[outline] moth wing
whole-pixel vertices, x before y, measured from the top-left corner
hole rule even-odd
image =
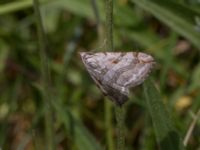
[[[121,92],[123,91],[120,86],[117,85],[113,86],[114,85],[110,86],[109,84],[103,84],[99,81],[93,76],[91,75],[92,78],[95,82],[97,86],[102,92],[104,95],[108,97],[114,102],[118,105],[120,106],[125,103],[128,99],[128,95],[127,93],[128,89],[126,88],[127,91],[125,92]]]
[[[132,64],[133,67],[130,66],[132,65],[127,66],[127,67],[126,71],[122,72],[120,76],[118,78],[116,82],[117,84],[123,86],[121,87],[129,88],[134,87],[142,83],[147,78],[149,74],[152,70],[155,64],[155,63],[151,56],[147,55],[145,56],[149,58],[148,59],[144,61],[141,57],[138,58],[138,62],[137,62],[134,64]]]
[[[100,80],[96,79],[92,74],[91,76],[92,78],[95,82],[98,88],[102,91],[105,96],[107,96],[108,95],[106,90],[104,89],[103,84],[102,86]]]
[[[112,85],[111,87],[109,84],[104,84],[103,87],[105,90],[107,94],[106,96],[108,96],[111,100],[117,104],[117,105],[122,106],[122,104],[124,104],[128,99],[128,94],[125,92],[121,92],[123,91],[118,88]]]

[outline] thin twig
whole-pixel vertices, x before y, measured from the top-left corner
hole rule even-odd
[[[37,24],[38,36],[39,47],[41,63],[42,80],[43,84],[43,90],[42,92],[44,101],[45,113],[45,127],[46,131],[45,131],[47,143],[47,149],[50,150],[54,150],[55,148],[55,142],[54,137],[52,112],[51,101],[52,96],[50,88],[51,87],[50,82],[50,74],[47,55],[46,50],[46,39],[44,29],[42,22],[42,20],[39,8],[39,4],[38,0],[34,0],[34,7]]]
[[[183,142],[183,145],[186,147],[191,136],[195,126],[200,116],[200,109],[199,109],[191,124],[190,125],[190,126],[187,132]]]

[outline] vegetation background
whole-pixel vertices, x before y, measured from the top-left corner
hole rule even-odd
[[[49,99],[43,100],[43,82],[47,82],[41,75],[41,60],[38,42],[36,23],[37,18],[34,12],[32,0],[0,0],[0,7],[0,150],[32,150],[55,149],[59,150],[68,149],[92,150],[103,149],[115,150],[116,141],[116,122],[113,104],[109,100],[104,101],[104,97],[89,76],[82,63],[78,51],[105,51],[105,0],[43,0],[40,7],[47,40],[47,53],[51,78],[48,84],[50,88]],[[187,149],[200,150],[200,106],[200,0],[114,0],[114,49],[120,51],[141,51],[151,54],[159,64],[152,75],[152,80],[132,90],[129,102],[125,106],[125,122],[126,148],[142,150],[168,149],[183,149],[176,145],[182,145],[183,141]],[[110,103],[111,107],[107,108],[105,103]]]

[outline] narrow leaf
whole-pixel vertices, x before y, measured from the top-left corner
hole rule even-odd
[[[152,81],[147,80],[144,84],[144,91],[146,100],[146,104],[149,112],[151,116],[153,124],[157,142],[161,150],[178,150],[182,149],[182,144],[181,139],[174,126],[173,125],[172,121],[169,114],[164,105],[161,99],[161,97],[159,93],[155,87]]]

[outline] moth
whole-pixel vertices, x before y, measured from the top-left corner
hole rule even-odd
[[[131,88],[136,86],[140,84],[147,78],[153,67],[155,63],[153,57],[147,54],[140,52],[95,52],[97,53],[89,52],[80,52],[81,57],[84,64],[87,70],[92,78],[103,93],[103,94],[107,96],[118,105],[121,106],[128,100],[129,90]]]

